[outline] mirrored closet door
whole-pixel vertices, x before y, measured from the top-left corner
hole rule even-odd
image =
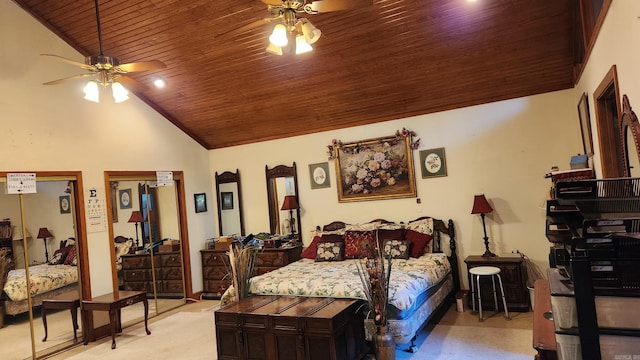
[[[0,271],[3,288],[0,303],[0,313],[3,325],[0,329],[0,337],[4,343],[12,346],[0,346],[0,359],[10,359],[39,358],[73,345],[82,341],[82,324],[80,324],[79,307],[81,296],[81,265],[83,256],[80,251],[83,231],[78,231],[82,226],[77,212],[78,202],[77,192],[78,176],[58,176],[36,175],[36,193],[14,194],[0,193],[0,231],[2,239],[0,243],[0,268],[7,267],[8,273]],[[3,172],[0,176],[0,186],[6,189],[7,176]]]
[[[174,184],[169,186],[158,186],[155,172],[106,172],[106,179],[110,193],[107,197],[110,220],[110,232],[113,249],[114,292],[124,290],[145,291],[150,300],[149,316],[153,316],[185,304],[187,284],[190,278],[185,271],[188,260],[188,246],[185,226],[184,201],[181,173],[174,173]],[[135,308],[143,304],[135,304],[122,310],[122,323],[126,325],[143,321],[143,310]]]

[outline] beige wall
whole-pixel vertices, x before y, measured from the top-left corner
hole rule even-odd
[[[587,92],[589,99],[591,126],[594,139],[594,159],[596,173],[601,176],[599,143],[598,141],[593,93],[613,65],[617,67],[620,100],[623,94],[627,94],[632,107],[637,114],[640,108],[640,66],[640,50],[637,45],[640,41],[640,1],[634,0],[614,0],[611,5],[605,19],[592,53],[576,88],[574,103],[577,104],[581,94]]]
[[[9,1],[0,1],[0,121],[5,139],[0,143],[1,171],[82,171],[85,189],[97,187],[104,192],[104,170],[182,170],[184,173],[194,292],[202,289],[201,265],[198,251],[204,247],[204,240],[214,235],[213,212],[195,214],[192,194],[204,191],[211,200],[212,190],[207,151],[164,118],[134,96],[130,100],[116,105],[108,98],[98,104],[83,100],[82,87],[84,81],[70,82],[54,86],[41,86],[43,82],[82,73],[81,69],[51,58],[40,57],[40,53],[53,53],[83,62],[81,56],[13,3]],[[111,275],[108,232],[89,233],[88,245],[93,295],[111,292]],[[163,91],[172,91],[170,86]]]
[[[241,174],[246,233],[269,231],[267,200],[264,168],[282,164],[289,165],[297,163],[304,242],[310,242],[309,232],[316,226],[339,220],[355,223],[380,218],[396,221],[405,221],[426,215],[444,219],[453,219],[456,226],[460,258],[484,252],[482,226],[479,216],[470,215],[474,194],[486,194],[496,211],[487,217],[487,228],[491,249],[498,254],[505,254],[515,250],[523,252],[541,266],[548,266],[549,243],[544,234],[544,213],[543,204],[551,182],[543,177],[554,164],[568,170],[570,155],[580,153],[581,145],[579,125],[572,90],[557,92],[352,128],[210,151],[211,170],[220,172],[238,168]],[[326,146],[335,138],[346,142],[391,135],[404,127],[414,130],[422,140],[420,148],[414,152],[417,189],[421,204],[417,204],[415,198],[345,203],[338,203],[334,163],[330,163],[331,188],[311,189],[308,168],[309,164],[327,161]],[[419,167],[419,150],[445,146],[448,177],[422,179]]]

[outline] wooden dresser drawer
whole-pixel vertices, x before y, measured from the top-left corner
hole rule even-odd
[[[229,264],[228,256],[222,252],[202,252],[202,262],[203,266],[225,266],[225,264]]]
[[[124,281],[142,281],[151,280],[150,272],[151,271],[146,269],[134,270],[128,270],[128,269],[123,271],[123,277]]]
[[[230,277],[230,271],[228,271],[226,267],[216,266],[211,266],[209,267],[205,267],[203,270],[203,278],[206,280],[220,280],[222,279],[229,274]]]
[[[256,266],[261,267],[280,267],[288,263],[288,257],[286,252],[282,251],[264,251],[259,253],[256,259]]]
[[[220,296],[222,295],[231,284],[231,281],[225,280],[206,280],[208,281],[204,281],[204,292],[208,293],[212,293],[219,297]]]
[[[168,268],[162,268],[160,269],[161,279],[166,280],[182,280],[182,268],[178,267],[172,267]]]
[[[170,293],[182,293],[183,291],[183,284],[182,280],[168,280],[163,282],[163,292]]]
[[[160,266],[163,267],[181,267],[181,260],[179,252],[175,253],[169,254],[163,254],[159,256],[160,260]]]
[[[122,262],[123,268],[130,269],[136,268],[140,269],[151,268],[150,260],[149,256],[142,256],[134,255],[130,256],[124,255],[122,257]]]

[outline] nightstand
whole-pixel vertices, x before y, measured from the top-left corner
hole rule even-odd
[[[492,266],[500,268],[508,310],[518,312],[525,312],[529,311],[529,300],[528,291],[526,285],[526,269],[524,261],[521,256],[502,256],[486,258],[479,256],[468,256],[464,261],[467,265],[467,269],[479,266]],[[496,311],[493,299],[493,292],[490,279],[481,279],[481,292],[483,309]],[[499,310],[502,310],[503,305],[499,302]],[[471,278],[468,276],[470,285]],[[474,299],[469,300],[474,302]]]

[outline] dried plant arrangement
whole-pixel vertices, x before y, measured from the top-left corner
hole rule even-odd
[[[237,241],[233,241],[230,245],[228,254],[231,268],[233,286],[236,293],[236,300],[239,301],[249,296],[250,278],[253,276],[255,264],[255,260],[260,249],[256,246],[252,245],[244,245],[243,242]]]
[[[356,264],[364,289],[365,296],[369,306],[369,313],[368,318],[372,318],[377,326],[387,326],[387,308],[389,293],[389,283],[391,271],[391,255],[385,257],[384,253],[380,246],[376,235],[376,245],[373,250],[371,258],[366,257],[361,259]]]

